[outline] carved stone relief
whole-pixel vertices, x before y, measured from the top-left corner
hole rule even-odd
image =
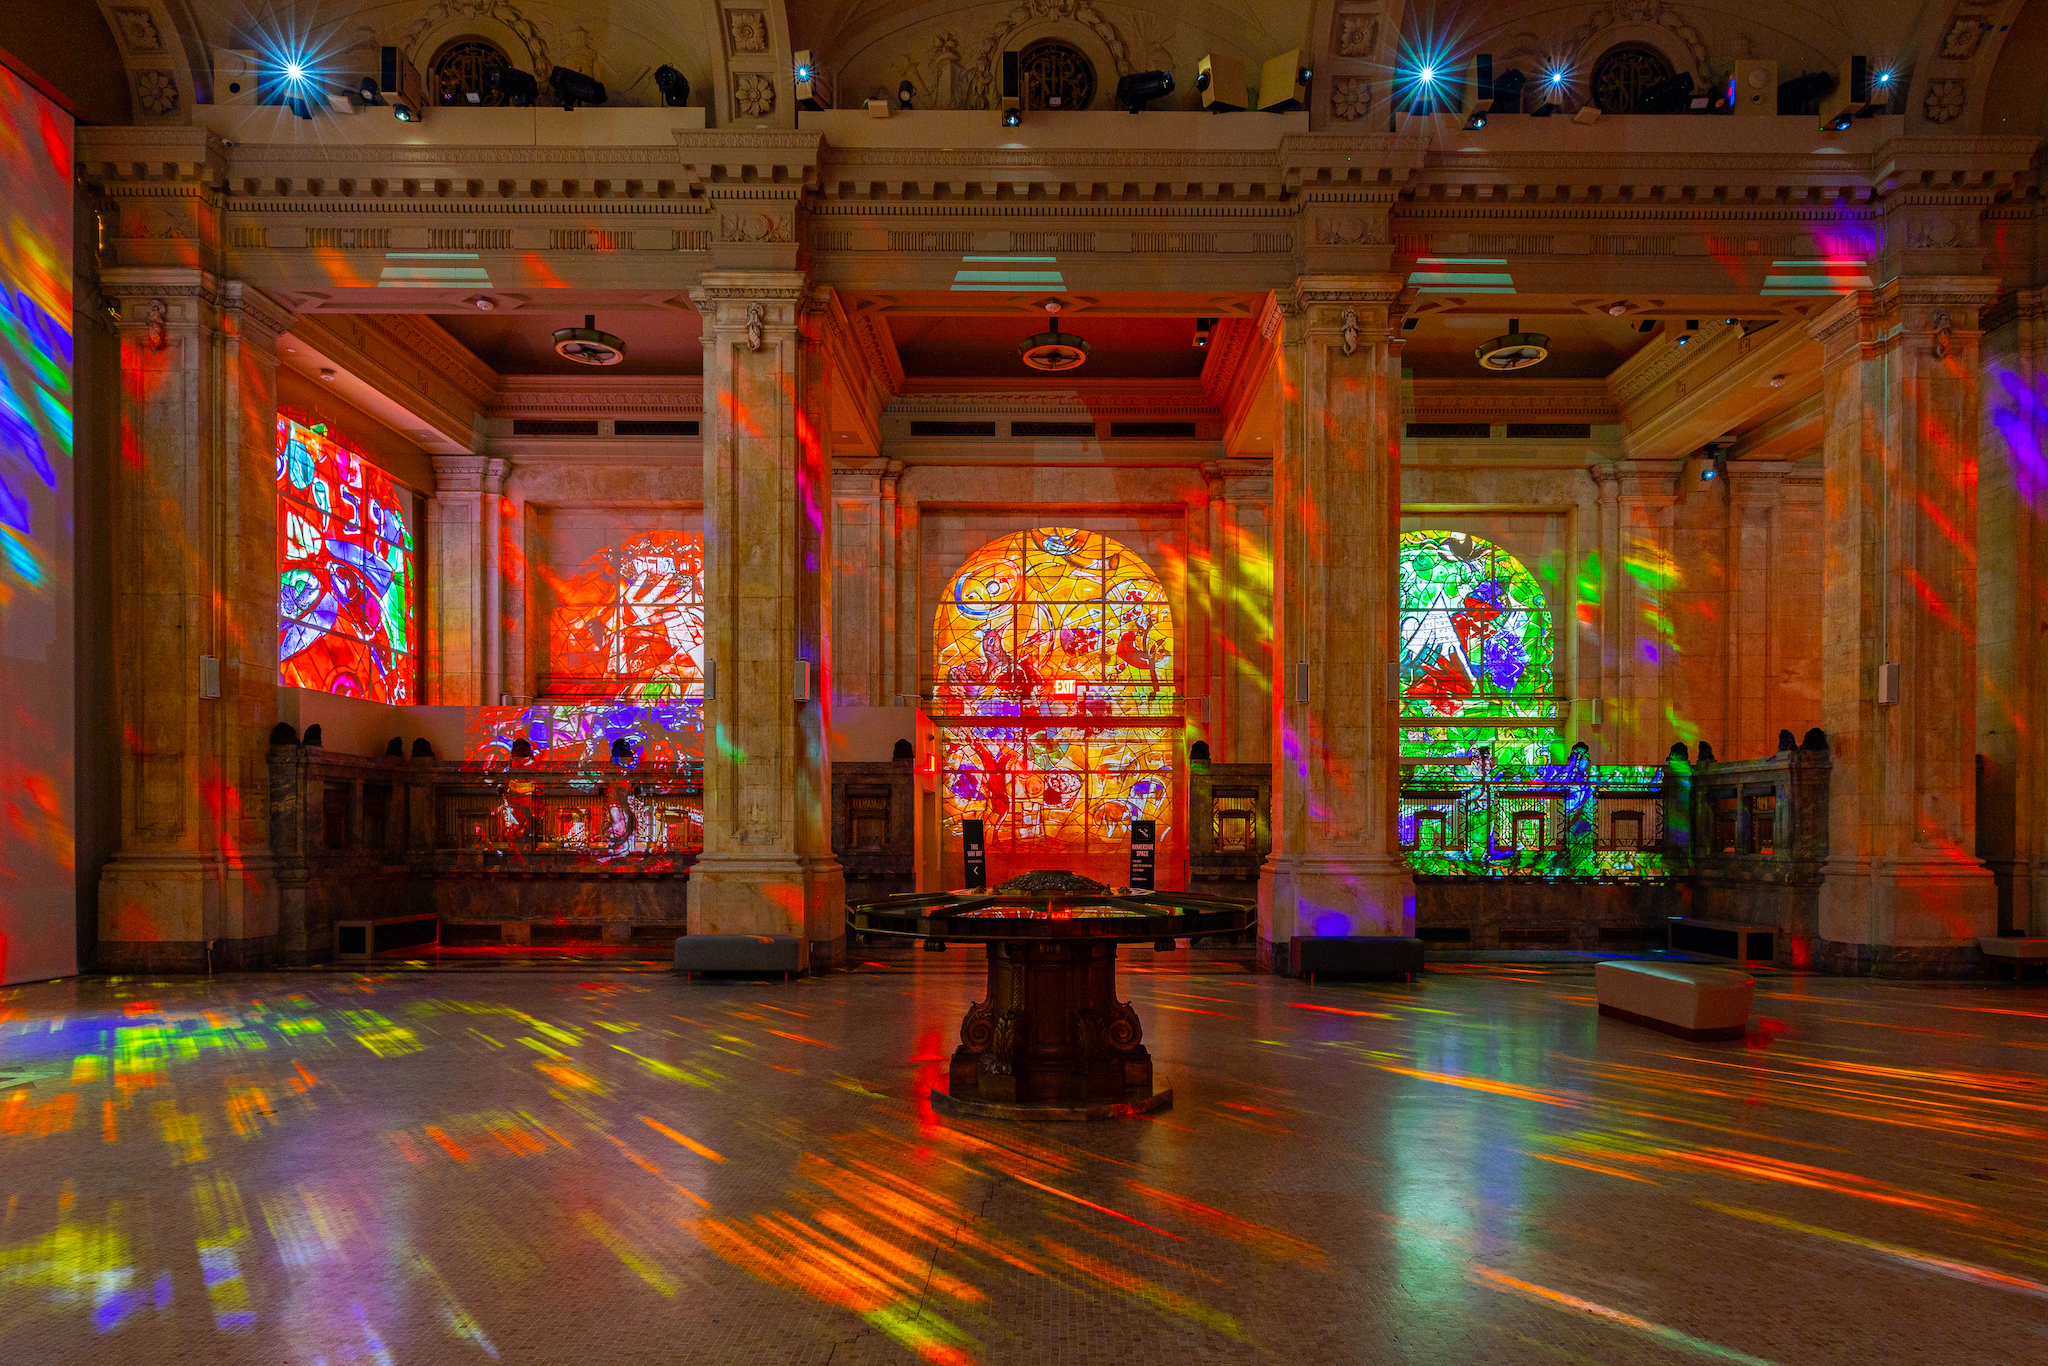
[[[1948,218],[1926,218],[1913,220],[1909,226],[1907,236],[1908,247],[1912,249],[1941,249],[1954,248],[1963,245],[1962,234],[1956,223]]]
[[[1134,69],[1129,53],[1129,44],[1113,22],[1084,0],[1021,0],[998,24],[979,49],[975,62],[966,74],[967,86],[965,108],[986,107],[996,82],[996,70],[1003,52],[1011,46],[1010,36],[1026,24],[1048,20],[1068,20],[1089,30],[1106,46],[1118,76],[1129,74]]]
[[[1370,11],[1347,10],[1339,12],[1336,18],[1335,48],[1338,56],[1352,58],[1369,58],[1374,55],[1377,43],[1378,14]]]
[[[776,101],[776,91],[773,77],[764,73],[743,72],[732,75],[734,108],[740,115],[750,117],[765,117],[773,113]]]
[[[438,42],[451,35],[444,30],[454,23],[473,28],[479,20],[502,27],[526,49],[528,67],[537,80],[545,84],[554,67],[547,44],[535,23],[525,16],[508,0],[439,0],[407,29],[401,45],[409,60],[424,70]],[[486,28],[483,35],[495,39],[501,36]],[[516,65],[519,56],[508,50]]]
[[[1331,82],[1331,113],[1335,118],[1348,121],[1360,119],[1368,113],[1371,105],[1371,86],[1369,81],[1362,77],[1344,77]]]
[[[760,10],[727,10],[725,16],[729,49],[733,55],[765,54],[769,51],[769,31],[765,12]]]
[[[1983,24],[1975,18],[1958,17],[1953,20],[1943,36],[1940,53],[1941,58],[1952,60],[1968,60],[1974,57],[1984,30]]]
[[[1928,120],[1935,123],[1947,123],[1959,117],[1963,111],[1967,95],[1966,82],[1960,79],[1936,79],[1929,82],[1923,105],[1923,112]]]
[[[160,116],[172,114],[178,107],[180,96],[174,73],[165,70],[152,69],[135,72],[134,97],[137,107],[149,114]]]
[[[1616,0],[1594,8],[1585,22],[1572,31],[1569,41],[1571,49],[1587,57],[1596,56],[1604,31],[1619,27],[1654,28],[1666,31],[1691,58],[1694,74],[1701,74],[1709,69],[1708,51],[1700,34],[1680,13],[1660,0]]]
[[[1369,245],[1384,245],[1391,240],[1384,224],[1362,214],[1345,213],[1317,218],[1316,223],[1316,240],[1319,244],[1338,246]]]
[[[744,242],[784,243],[793,240],[789,219],[769,212],[754,210],[721,213],[719,235],[722,242]]]
[[[116,7],[111,10],[123,45],[130,53],[143,54],[158,53],[165,50],[164,38],[150,9],[139,7]]]

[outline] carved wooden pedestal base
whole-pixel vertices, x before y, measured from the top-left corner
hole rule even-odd
[[[950,1062],[948,1094],[934,1091],[934,1101],[958,1112],[1017,1118],[1107,1118],[1161,1108],[1170,1101],[1171,1091],[1153,1092],[1151,1058],[1142,1044],[1142,1026],[1130,1004],[1115,999],[1115,942],[1050,940],[987,944],[988,982],[985,999],[971,1007],[961,1027],[961,1043]]]

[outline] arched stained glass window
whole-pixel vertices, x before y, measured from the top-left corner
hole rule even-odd
[[[1141,557],[1107,536],[1071,528],[1047,526],[999,538],[972,554],[948,586],[936,613],[934,637],[943,833],[949,860],[958,859],[964,820],[982,821],[991,885],[1017,872],[1041,868],[1070,868],[1116,886],[1127,881],[1131,820],[1154,820],[1162,886],[1178,885],[1180,841],[1172,797],[1179,724],[1175,686],[1176,642],[1167,591]],[[943,874],[950,885],[958,879],[957,862]]]
[[[1554,727],[1562,708],[1554,673],[1555,642],[1552,616],[1542,587],[1518,558],[1490,541],[1463,533],[1429,530],[1403,533],[1400,544],[1400,678],[1404,753],[1445,757],[1491,746],[1502,761],[1550,762],[1560,740]],[[1518,722],[1538,723],[1530,728],[1514,726]]]
[[[965,715],[1000,716],[1030,712],[1088,716],[1163,714],[1174,696],[1175,639],[1166,590],[1140,556],[1105,535],[1050,526],[1002,537],[972,554],[947,589],[939,607],[935,635],[938,700],[944,711]]]

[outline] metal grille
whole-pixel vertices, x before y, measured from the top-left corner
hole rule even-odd
[[[469,95],[474,92],[481,106],[500,106],[504,104],[504,94],[485,89],[484,71],[491,65],[509,66],[502,50],[488,40],[471,35],[453,39],[439,50],[430,64],[430,81],[438,103],[444,105],[462,105],[471,103]]]
[[[1153,422],[1111,422],[1111,437],[1123,439],[1136,438],[1192,438],[1196,436],[1196,424],[1192,422],[1157,421]]]
[[[621,437],[632,436],[647,437],[656,436],[692,437],[700,435],[700,423],[694,420],[617,420],[614,425],[614,434]]]
[[[1083,110],[1087,108],[1095,95],[1096,80],[1092,65],[1080,51],[1067,43],[1055,40],[1045,40],[1029,45],[1020,56],[1020,73],[1023,78],[1025,107],[1029,109]]]
[[[1595,103],[1604,114],[1625,114],[1637,112],[1643,93],[1650,87],[1673,75],[1670,63],[1662,54],[1647,46],[1638,44],[1623,44],[1611,49],[1600,57],[1593,67],[1591,90]]]

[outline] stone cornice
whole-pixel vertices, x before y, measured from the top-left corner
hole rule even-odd
[[[688,173],[692,189],[716,192],[731,189],[787,191],[790,195],[817,188],[817,175],[823,141],[819,133],[723,130],[716,132],[676,130],[676,154]]]
[[[485,410],[492,419],[510,419],[522,417],[606,417],[690,419],[700,418],[703,410],[701,376],[647,377],[591,376],[506,376]]]

